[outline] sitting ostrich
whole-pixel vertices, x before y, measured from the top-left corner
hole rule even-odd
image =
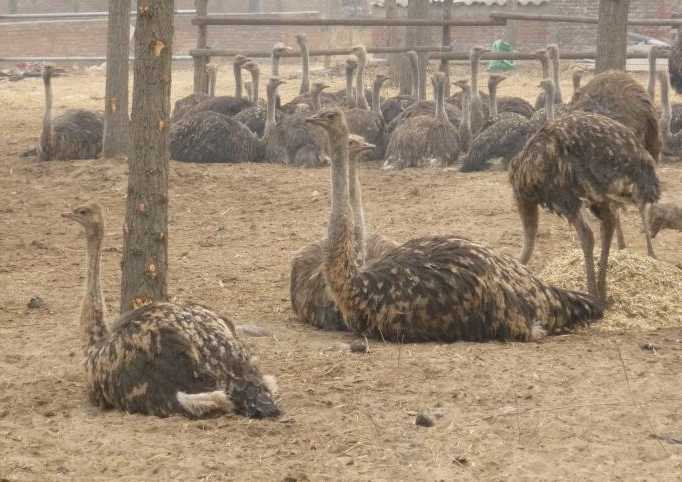
[[[300,321],[325,330],[347,330],[348,327],[331,297],[322,272],[324,253],[327,248],[327,241],[325,239],[305,247],[294,256],[290,279],[290,297],[294,313]],[[380,258],[398,244],[376,233],[367,236],[359,175],[358,165],[363,156],[375,149],[360,136],[349,134],[349,196],[354,218],[354,232],[353,247],[358,264],[361,266]]]
[[[260,67],[254,62],[247,62],[242,68],[250,73],[252,80],[251,84],[252,96],[251,101],[254,105],[244,109],[232,117],[233,119],[243,124],[259,137],[263,137],[264,133],[266,118],[266,105],[260,100]]]
[[[72,210],[62,215],[81,224],[85,230],[87,245],[87,284],[82,306],[80,322],[81,337],[85,353],[86,383],[90,403],[102,408],[115,408],[123,411],[164,417],[176,414],[196,418],[218,413],[235,412],[249,417],[260,418],[277,416],[280,412],[273,398],[274,382],[272,377],[264,377],[250,359],[246,349],[236,335],[234,326],[229,320],[199,305],[180,305],[162,302],[154,302],[123,315],[113,323],[105,324],[105,307],[101,285],[101,259],[104,224],[101,207],[95,203]]]
[[[508,339],[524,341],[533,339],[545,332],[556,332],[602,316],[602,307],[588,296],[548,286],[513,259],[497,255],[490,249],[457,236],[440,236],[415,239],[388,251],[385,255],[362,267],[358,266],[353,243],[355,238],[354,216],[349,198],[348,150],[348,130],[343,112],[339,110],[326,110],[312,117],[307,121],[326,129],[332,145],[332,165],[331,169],[332,203],[323,263],[323,274],[335,302],[345,320],[355,332],[397,342],[407,342]]]
[[[103,118],[101,114],[81,109],[68,110],[53,119],[52,114],[53,97],[52,80],[54,73],[54,66],[46,65],[43,69],[42,75],[45,91],[45,108],[40,142],[37,148],[38,156],[40,161],[62,160],[95,159],[102,152],[103,134]]]
[[[173,123],[186,114],[185,113],[198,104],[210,98],[215,96],[215,91],[217,79],[217,65],[210,63],[206,65],[206,72],[208,79],[208,93],[201,92],[191,94],[180,99],[175,102],[171,119]],[[242,64],[249,60],[240,54],[235,57],[235,69]],[[235,79],[239,96],[241,96],[241,74],[237,75],[235,70]]]
[[[438,72],[433,75],[432,80],[435,95],[433,114],[410,117],[401,122],[390,137],[386,152],[385,168],[422,167],[428,165],[446,167],[456,161],[461,149],[461,145],[458,130],[450,121],[445,112],[444,87],[445,77],[442,72]]]
[[[588,292],[605,303],[607,299],[607,284],[606,279],[609,251],[617,220],[617,208],[626,203],[634,203],[640,210],[650,255],[654,253],[646,221],[646,208],[658,200],[660,194],[659,183],[655,170],[655,161],[630,129],[604,115],[581,112],[568,113],[554,120],[553,114],[554,104],[547,100],[546,109],[548,120],[540,130],[530,138],[523,150],[510,164],[510,178],[524,231],[523,247],[520,260],[524,264],[528,263],[533,252],[538,225],[538,205],[567,219],[576,230],[584,253]],[[592,232],[582,214],[582,206],[588,207],[601,223],[601,253],[598,275],[595,279],[593,256],[594,239]],[[555,98],[553,81],[546,80],[541,82],[546,99]]]

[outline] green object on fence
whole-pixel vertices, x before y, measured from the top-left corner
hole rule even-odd
[[[494,60],[489,62],[487,67],[489,71],[504,71],[511,70],[515,68],[513,61],[507,60]],[[492,50],[495,52],[512,52],[513,48],[511,44],[500,39],[497,39],[492,45]]]

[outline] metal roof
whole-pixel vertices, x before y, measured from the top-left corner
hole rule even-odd
[[[469,6],[474,5],[503,6],[507,4],[508,0],[454,0],[454,5],[460,4]],[[522,6],[529,5],[539,5],[550,2],[548,0],[517,0],[518,4]],[[385,0],[376,0],[372,2],[372,5],[383,9]],[[407,7],[408,0],[397,0],[397,5],[401,7]],[[430,3],[434,4],[443,3],[443,0],[430,0]]]

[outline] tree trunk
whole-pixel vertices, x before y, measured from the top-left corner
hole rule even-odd
[[[445,96],[446,98],[450,96],[450,75],[449,63],[447,59],[443,58],[440,63],[440,71],[445,74]],[[450,49],[452,41],[451,38],[451,27],[447,25],[443,27],[442,34],[442,46],[443,50]],[[453,0],[444,0],[442,5],[443,11],[443,19],[446,21],[451,19]]]
[[[425,40],[428,39],[429,29],[422,27],[407,27],[406,43],[408,48],[418,46],[425,45]],[[408,3],[408,18],[427,18],[429,10],[429,0],[413,0]],[[419,53],[420,83],[419,87],[422,97],[425,98],[426,82],[426,64],[428,60],[428,54]],[[401,93],[403,89],[402,86],[405,80],[409,77],[403,73],[401,76]],[[404,63],[403,72],[405,72],[409,63]]]
[[[129,60],[130,12],[131,0],[109,0],[108,36],[107,43],[107,71],[105,101],[103,152],[103,157],[112,157],[120,155],[126,152],[129,139],[128,97],[129,87]]]
[[[595,71],[598,73],[610,69],[625,70],[626,66],[627,36],[627,20],[630,0],[600,0],[599,9],[599,18],[597,42],[597,55]]]
[[[208,93],[208,77],[206,69],[207,66],[210,61],[209,57],[204,56],[200,57],[194,57],[194,74],[193,93]],[[207,34],[207,26],[203,25],[198,27],[197,49],[204,49],[208,47]],[[206,16],[208,13],[208,0],[194,0],[195,8],[197,16]]]
[[[168,180],[170,103],[174,0],[157,0],[152,2],[139,2],[135,38],[134,82],[130,145],[128,167],[129,171],[126,218],[123,232],[122,280],[121,285],[121,312],[152,301],[162,301],[167,299],[168,195]]]

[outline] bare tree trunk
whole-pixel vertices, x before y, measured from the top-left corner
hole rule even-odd
[[[599,18],[597,42],[597,56],[595,69],[597,73],[610,69],[625,70],[626,64],[627,38],[627,20],[630,0],[600,0],[599,9]]]
[[[193,93],[208,93],[208,79],[206,67],[210,61],[209,57],[201,56],[203,57],[194,57],[194,76]],[[197,49],[204,49],[208,47],[207,32],[207,26],[202,25],[198,27]],[[205,16],[208,12],[208,0],[195,0],[195,8],[197,16]]]
[[[107,45],[107,71],[105,101],[103,152],[103,157],[113,157],[125,153],[127,149],[129,138],[128,100],[129,96],[129,60],[130,12],[131,0],[109,0],[108,36]]]
[[[168,194],[168,180],[170,103],[174,0],[157,0],[152,2],[140,2],[135,33],[135,49],[133,103],[131,122],[131,142],[128,164],[129,171],[126,218],[123,233],[122,280],[121,285],[121,313],[151,301],[167,300]]]
[[[505,30],[505,40],[511,44],[512,46],[516,47],[519,35],[519,22],[512,20],[508,20]],[[515,13],[518,12],[518,0],[509,0],[507,3],[508,8],[511,13]]]
[[[439,70],[445,74],[445,96],[446,98],[450,96],[450,75],[449,63],[447,59],[443,58],[441,61]],[[451,48],[451,27],[447,25],[443,27],[442,34],[442,47],[444,50]],[[453,0],[444,0],[442,5],[443,11],[443,19],[446,21],[451,19]]]
[[[425,40],[428,36],[429,28],[420,27],[408,27],[407,31],[406,42],[408,48],[421,45],[425,45]],[[429,9],[429,0],[413,0],[408,3],[408,18],[427,18]],[[419,53],[420,84],[419,88],[422,98],[425,98],[426,82],[426,65],[428,56],[423,53]],[[403,91],[402,86],[407,77],[405,74],[401,74],[401,92]],[[404,63],[403,72],[409,64]]]

